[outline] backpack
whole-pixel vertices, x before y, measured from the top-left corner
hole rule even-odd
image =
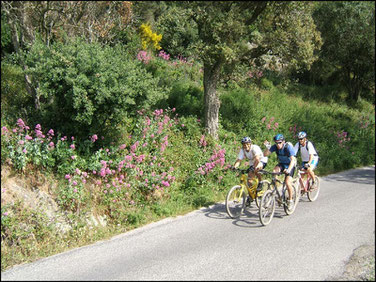
[[[313,142],[309,140],[305,141],[307,142],[306,146],[308,147],[308,142],[310,142],[314,148],[316,152],[315,156],[319,157],[317,158],[320,159],[318,151],[315,146]],[[301,145],[299,141],[299,146],[298,151],[300,151],[301,147]]]
[[[287,158],[287,148],[289,144],[292,148],[294,148],[293,144],[290,142],[286,142],[286,143],[283,149],[283,153],[279,153],[280,149],[279,151],[277,148],[276,153],[278,157],[281,156],[286,156]]]

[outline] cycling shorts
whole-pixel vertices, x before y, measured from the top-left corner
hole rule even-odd
[[[317,159],[313,159],[310,163],[310,168],[313,170],[317,167],[319,160]],[[305,164],[309,163],[307,162],[302,162],[302,168],[305,168]]]
[[[278,163],[277,166],[280,167],[281,172],[285,170],[286,169],[288,169],[289,165],[290,164]],[[291,170],[289,174],[288,175],[292,177],[293,177],[295,170],[295,165]]]

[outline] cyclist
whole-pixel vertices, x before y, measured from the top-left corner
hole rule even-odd
[[[250,137],[245,137],[241,139],[242,147],[239,152],[238,157],[234,164],[234,168],[240,167],[239,166],[244,158],[250,159],[249,160],[249,165],[250,165],[248,177],[248,185],[250,186],[251,185],[250,181],[255,175],[257,176],[259,181],[261,181],[261,175],[257,172],[261,169],[263,169],[266,167],[268,159],[266,156],[265,158],[261,149],[258,145],[254,144],[252,144],[252,141]],[[254,169],[254,172],[251,170]]]
[[[298,133],[298,142],[295,144],[294,149],[296,153],[296,155],[300,149],[300,151],[302,161],[302,168],[306,170],[313,181],[313,185],[315,185],[315,176],[314,169],[317,167],[319,159],[317,152],[313,144],[307,138],[307,133],[303,131],[302,131]]]
[[[264,156],[269,156],[272,152],[276,152],[278,159],[279,163],[274,167],[273,172],[284,172],[286,176],[285,177],[285,181],[287,188],[289,196],[287,203],[289,210],[293,207],[292,193],[293,189],[292,184],[292,178],[294,174],[295,170],[295,165],[296,161],[294,148],[292,144],[285,141],[283,134],[277,134],[274,138],[275,145],[271,146],[267,139],[263,142],[267,149],[264,152]]]

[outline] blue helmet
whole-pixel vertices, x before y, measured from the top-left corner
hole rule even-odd
[[[242,144],[247,143],[251,143],[252,141],[250,137],[243,137],[241,141]]]
[[[278,134],[273,138],[275,142],[276,141],[284,141],[285,139],[283,135],[284,134]]]
[[[302,131],[298,133],[298,139],[301,139],[306,137],[307,136],[306,132]]]

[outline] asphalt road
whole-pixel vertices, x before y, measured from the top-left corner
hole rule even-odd
[[[301,199],[294,214],[286,216],[282,208],[277,207],[275,216],[269,226],[263,227],[259,222],[257,209],[253,205],[239,220],[232,220],[226,214],[224,202],[179,217],[166,219],[123,234],[106,241],[79,248],[27,264],[20,265],[1,273],[1,280],[50,280],[190,280],[323,280],[340,275],[354,250],[362,244],[375,244],[375,166],[339,173],[321,178],[321,192],[316,202],[309,202],[306,197]]]

